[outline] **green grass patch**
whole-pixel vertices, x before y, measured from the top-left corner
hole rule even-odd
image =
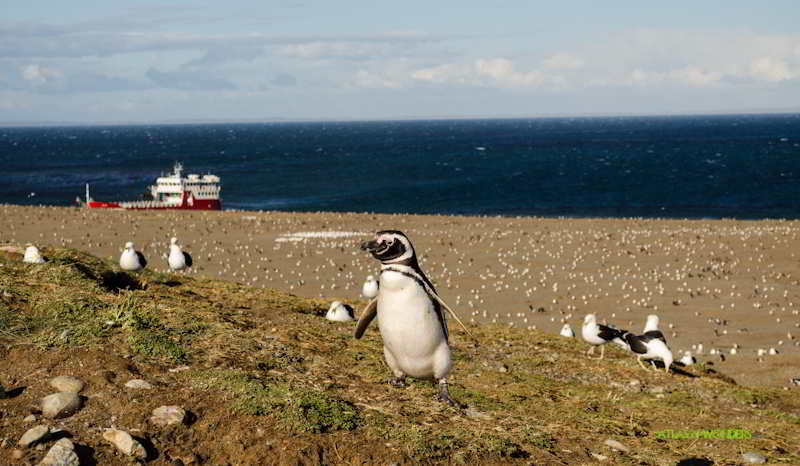
[[[191,376],[195,383],[204,388],[217,388],[236,394],[235,408],[245,414],[257,416],[271,416],[287,429],[313,433],[323,433],[341,430],[352,430],[362,423],[360,412],[351,404],[329,393],[311,389],[293,387],[288,384],[250,376],[240,371],[232,370],[215,370],[195,371]]]
[[[155,359],[164,359],[176,363],[187,361],[188,357],[187,351],[180,342],[174,339],[161,330],[143,330],[134,333],[128,337],[128,342],[132,351],[138,354]]]

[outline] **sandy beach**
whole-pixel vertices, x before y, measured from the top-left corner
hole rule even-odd
[[[283,290],[300,296],[319,297],[359,304],[361,286],[368,274],[378,275],[378,263],[357,246],[373,232],[382,229],[403,230],[415,244],[421,265],[444,299],[467,321],[535,328],[557,334],[566,321],[578,335],[584,314],[596,313],[599,321],[640,332],[648,314],[659,314],[662,328],[677,359],[687,350],[741,384],[792,387],[788,379],[800,376],[800,308],[798,258],[800,251],[800,221],[777,221],[517,218],[353,214],[337,213],[124,211],[2,205],[0,209],[0,246],[31,243],[45,249],[50,245],[71,247],[103,257],[118,258],[125,242],[130,241],[149,259],[149,269],[166,270],[169,239],[174,235],[194,259],[193,274]],[[588,346],[577,337],[575,345]]]

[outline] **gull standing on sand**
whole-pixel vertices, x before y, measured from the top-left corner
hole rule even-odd
[[[364,283],[362,287],[362,295],[367,299],[374,299],[378,294],[379,284],[375,279],[373,275],[369,275]]]
[[[38,264],[42,264],[47,261],[41,256],[40,252],[36,246],[29,244],[26,248],[23,259],[23,262],[27,263]]]
[[[596,318],[595,314],[587,314],[584,319],[581,336],[584,340],[591,345],[586,355],[592,355],[596,346],[601,346],[601,355],[598,359],[603,359],[604,355],[604,345],[609,342],[613,342],[628,350],[628,344],[622,339],[626,332],[609,326],[597,324]]]
[[[562,328],[560,332],[560,335],[565,337],[574,338],[575,335],[573,330],[569,324],[570,323],[565,323]]]
[[[146,267],[147,262],[144,256],[141,252],[135,250],[133,242],[127,242],[123,251],[120,257],[119,264],[122,269],[126,271],[139,271]]]
[[[338,301],[334,301],[331,305],[329,309],[326,314],[326,319],[331,321],[346,322],[355,320],[352,307],[351,307]]]
[[[192,257],[187,253],[183,251],[177,243],[177,238],[172,237],[170,243],[170,252],[168,258],[169,267],[174,271],[182,270],[192,266]]]

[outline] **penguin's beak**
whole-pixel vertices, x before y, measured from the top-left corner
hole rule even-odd
[[[373,252],[379,249],[381,245],[377,240],[370,240],[372,241],[367,241],[361,244],[361,249],[365,251]]]

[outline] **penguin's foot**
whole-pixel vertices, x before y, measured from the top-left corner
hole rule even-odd
[[[439,381],[439,391],[437,397],[439,401],[446,403],[453,407],[457,408],[461,408],[461,405],[451,397],[449,393],[448,384],[446,380],[443,379]]]
[[[405,380],[405,377],[401,376],[402,377],[395,377],[393,378],[388,380],[388,384],[396,388],[406,388],[408,385]]]

